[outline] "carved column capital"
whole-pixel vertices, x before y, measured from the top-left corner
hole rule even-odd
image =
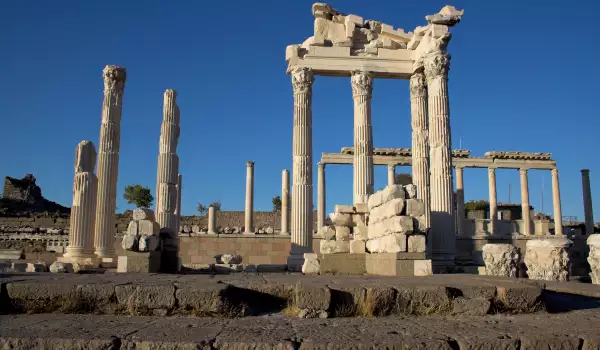
[[[388,169],[394,169],[395,170],[396,165],[394,164],[389,164],[387,165]]]
[[[318,162],[317,164],[318,168],[320,168],[325,169],[326,163]]]
[[[103,71],[103,76],[105,91],[114,90],[121,91],[124,89],[126,77],[126,69],[124,68],[112,65],[107,65]]]
[[[410,94],[411,98],[424,98],[426,95],[426,83],[425,74],[422,72],[416,72],[411,76],[410,81]]]
[[[493,168],[488,168],[488,173],[489,175],[493,175],[495,174],[495,170],[497,169]]]
[[[558,170],[557,168],[553,168],[551,171],[552,176],[558,176]]]
[[[366,96],[371,97],[372,93],[373,83],[373,78],[371,73],[363,71],[353,71],[351,74],[351,82],[353,94],[353,97],[360,96]]]
[[[521,168],[522,169],[519,169],[520,176],[521,175],[527,175],[528,171],[528,169]]]
[[[292,71],[291,75],[294,94],[307,93],[311,92],[312,85],[314,82],[314,75],[311,69],[303,67],[301,68],[297,68]]]
[[[253,161],[247,161],[247,167],[253,167],[255,162]]]
[[[425,57],[424,62],[424,68],[426,79],[429,81],[436,78],[441,77],[447,79],[450,63],[451,58],[449,54],[443,51],[435,51],[430,53]]]

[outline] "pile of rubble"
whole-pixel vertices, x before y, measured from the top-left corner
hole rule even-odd
[[[56,228],[34,227],[25,226],[27,227],[19,226],[0,226],[0,233],[6,234],[6,233],[10,234],[14,233],[33,234],[41,234],[64,235],[68,235],[70,229]]]
[[[368,226],[367,228],[368,213],[366,204],[360,203],[354,206],[336,205],[334,212],[330,214],[331,226],[325,226],[320,229],[318,234],[322,239],[320,243],[320,252],[324,254],[350,253],[355,254],[365,254],[365,241],[367,237]]]

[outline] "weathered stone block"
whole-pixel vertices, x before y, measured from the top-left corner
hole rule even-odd
[[[129,306],[134,308],[147,309],[172,309],[175,305],[175,286],[172,284],[143,284],[137,286],[135,291],[129,299]],[[114,288],[119,288],[119,285]]]
[[[133,210],[133,220],[146,220],[155,221],[155,217],[154,212],[152,209],[146,208],[137,208]]]
[[[336,232],[334,227],[330,226],[324,226],[319,229],[318,234],[324,240],[335,240],[336,236]]]
[[[368,234],[369,239],[376,238],[395,233],[409,234],[413,232],[414,228],[413,218],[406,216],[396,216],[391,218],[383,220],[379,222],[369,225]]]
[[[142,236],[139,238],[138,249],[141,252],[154,251],[158,249],[160,242],[160,240],[158,236]]]
[[[352,216],[349,214],[337,213],[333,213],[329,215],[333,225],[338,226],[348,226],[348,227],[352,226]]]
[[[325,284],[313,283],[300,280],[296,285],[295,296],[294,300],[296,307],[301,309],[322,310],[328,310],[331,302],[331,291]]]
[[[136,236],[138,233],[138,222],[136,221],[132,221],[128,224],[127,231],[127,235],[132,236]]]
[[[335,237],[337,241],[349,241],[350,239],[350,227],[344,226],[335,226]]]
[[[132,235],[128,234],[124,236],[123,235],[122,243],[122,247],[124,250],[133,251],[138,249],[139,243],[139,235]]]
[[[366,244],[364,240],[355,240],[357,239],[350,241],[350,254],[365,254],[366,252]]]
[[[396,198],[392,200],[379,206],[374,208],[370,211],[369,218],[369,223],[373,224],[392,217],[396,216],[401,215],[404,209],[405,205],[405,199],[401,198]]]
[[[358,240],[365,241],[368,239],[368,226],[364,225],[361,225],[353,227],[353,232],[354,240]]]
[[[153,221],[147,220],[142,220],[138,221],[138,234],[141,235],[159,235],[160,231],[160,227],[158,223]]]
[[[481,298],[475,298],[469,299],[462,297],[458,297],[453,300],[453,307],[452,314],[455,315],[481,316],[485,316],[489,311],[491,306],[491,302],[489,299]]]
[[[488,243],[483,246],[482,250],[482,254],[486,267],[486,275],[510,277],[518,277],[518,265],[520,256],[517,248],[510,244],[492,244]]]
[[[355,213],[354,207],[353,206],[345,205],[335,205],[334,209],[334,213],[352,214]]]
[[[50,265],[49,270],[50,272],[55,273],[73,273],[74,271],[73,265],[71,263],[55,262],[54,263]]]
[[[242,262],[242,257],[241,255],[233,254],[222,254],[220,258],[223,264],[241,264]]]
[[[161,251],[138,252],[126,251],[124,256],[119,256],[117,262],[117,272],[123,273],[125,272],[148,273],[154,273],[159,272],[161,265]]]
[[[321,274],[350,275],[363,275],[366,273],[365,258],[365,254],[321,254],[320,267]]]
[[[193,310],[201,316],[213,316],[213,314],[222,314],[227,311],[228,303],[228,297],[229,291],[232,287],[226,284],[196,284],[183,283],[178,285],[175,294],[179,308],[186,310]]]
[[[349,253],[349,242],[347,241],[334,241],[330,240],[328,241],[322,240],[320,243],[320,250],[321,254],[330,254],[345,253]]]
[[[367,203],[355,203],[354,208],[355,212],[359,214],[368,214],[369,211]]]
[[[376,207],[388,202],[393,199],[398,198],[405,199],[405,191],[402,185],[392,185],[386,187],[382,190],[376,192],[369,197],[368,201],[368,205],[369,211]]]
[[[433,271],[432,264],[431,260],[414,260],[414,276],[429,276],[433,275]]]
[[[413,199],[417,198],[417,186],[413,184],[408,184],[410,185],[404,185],[405,192],[406,196],[406,199]]]
[[[388,235],[368,240],[366,244],[367,250],[372,253],[386,253],[407,252],[407,236],[402,233],[393,233]]]
[[[412,252],[421,253],[426,251],[426,237],[423,235],[414,235],[414,234],[408,236],[407,252]]]
[[[304,263],[302,267],[302,272],[305,274],[319,274],[320,270],[320,264],[318,259],[318,255],[314,253],[304,253]]]
[[[425,211],[424,204],[422,200],[418,199],[407,199],[406,202],[406,215],[415,218],[417,218],[423,215],[424,215]]]

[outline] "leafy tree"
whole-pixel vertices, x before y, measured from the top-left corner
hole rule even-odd
[[[411,174],[407,173],[399,173],[395,175],[395,183],[399,185],[408,185],[413,183],[412,177]]]
[[[276,196],[272,198],[273,212],[281,212],[281,207],[282,205],[281,198],[280,196]]]
[[[217,200],[215,201],[214,201],[208,206],[210,207],[214,207],[215,209],[215,211],[221,211],[221,202]]]
[[[204,205],[202,203],[198,202],[197,207],[197,209],[201,216],[205,215],[206,211],[207,213],[208,208]]]
[[[485,200],[471,200],[473,201],[469,201],[464,204],[465,209],[470,210],[485,210],[489,208],[489,202]]]
[[[149,188],[137,184],[133,185],[126,186],[125,191],[123,198],[130,204],[134,204],[138,207],[146,207],[146,208],[151,206],[154,199]]]

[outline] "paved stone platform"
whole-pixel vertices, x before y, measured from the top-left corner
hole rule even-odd
[[[557,315],[506,315],[447,317],[430,316],[408,317],[305,319],[267,316],[235,319],[178,317],[94,315],[0,315],[0,348],[5,349],[243,349],[340,349],[446,349],[450,350],[481,349],[581,349],[585,350],[600,349],[600,334],[597,329],[600,322],[600,312],[593,310],[581,310]]]
[[[516,314],[546,311],[551,313],[600,307],[600,286],[575,282],[563,283],[548,283],[528,280],[469,275],[439,275],[424,277],[339,276],[306,276],[295,274],[242,274],[210,276],[204,275],[134,274],[72,274],[24,273],[0,275],[0,311],[4,314],[30,313],[145,315],[191,315],[199,317],[214,316],[230,318],[277,313],[302,317],[345,317],[401,315],[461,315]]]

